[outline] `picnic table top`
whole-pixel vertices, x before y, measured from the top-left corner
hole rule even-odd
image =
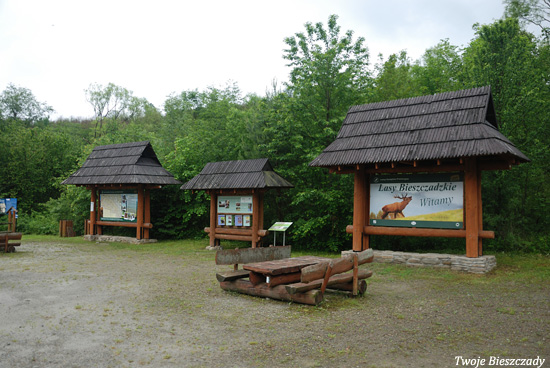
[[[254,272],[260,273],[269,276],[299,272],[302,268],[323,262],[330,261],[330,258],[319,257],[315,256],[300,256],[302,257],[287,258],[276,260],[267,261],[245,264],[243,265],[243,269]]]

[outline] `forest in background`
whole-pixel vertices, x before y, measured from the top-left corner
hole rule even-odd
[[[305,23],[305,29],[285,39],[286,48],[282,55],[290,67],[289,81],[281,86],[275,83],[261,96],[241,93],[237,83],[228,83],[225,87],[183,91],[169,96],[161,109],[121,86],[91,84],[84,94],[94,110],[94,118],[49,120],[53,108],[35,98],[29,89],[11,84],[0,94],[0,198],[18,198],[19,230],[26,233],[57,234],[60,219],[73,219],[77,233],[82,233],[85,219],[89,216],[89,190],[59,184],[79,168],[96,145],[149,140],[162,165],[183,183],[199,173],[207,162],[267,157],[280,175],[295,185],[293,189],[267,192],[265,199],[265,227],[276,221],[294,221],[286,236],[299,249],[336,251],[351,248],[351,236],[344,231],[352,223],[353,201],[353,176],[329,174],[328,169],[307,166],[336,137],[349,106],[491,85],[500,131],[532,160],[507,171],[483,172],[484,229],[495,230],[497,239],[483,242],[487,251],[524,251],[550,253],[550,217],[546,214],[550,204],[549,148],[550,144],[550,49],[548,24],[544,20],[550,13],[535,0],[508,0],[504,17],[488,25],[474,25],[475,38],[462,49],[444,39],[426,51],[419,60],[413,60],[403,51],[372,61],[364,38],[355,36],[352,30],[341,31],[336,14],[325,23]],[[178,185],[152,191],[152,237],[157,239],[206,237],[203,228],[208,225],[209,198],[205,194],[180,190]],[[408,251],[452,249],[464,252],[464,240],[429,238],[373,237],[373,248]],[[526,29],[533,23],[541,33],[537,36]]]

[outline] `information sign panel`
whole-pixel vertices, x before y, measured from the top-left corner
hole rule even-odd
[[[252,196],[217,196],[217,210],[219,214],[253,214],[253,205]]]
[[[373,226],[385,226],[456,229],[463,229],[463,175],[459,173],[439,173],[437,174],[383,175],[372,175],[370,182],[370,210],[369,223]]]
[[[17,199],[15,198],[0,198],[0,214],[6,214],[13,207],[16,211],[17,209]]]
[[[102,210],[101,220],[107,221],[137,222],[138,195],[137,191],[125,190],[102,190],[100,193],[100,206]]]

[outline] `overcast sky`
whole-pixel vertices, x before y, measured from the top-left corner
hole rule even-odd
[[[263,95],[274,79],[280,84],[288,80],[289,69],[283,57],[284,38],[303,31],[305,22],[326,22],[330,14],[338,14],[342,33],[352,29],[356,37],[364,37],[370,52],[371,64],[376,63],[378,54],[389,55],[405,49],[414,61],[442,39],[448,38],[453,45],[466,46],[474,36],[473,23],[488,24],[501,17],[504,10],[502,0],[295,0],[172,0],[92,0],[0,0],[0,92],[10,83],[30,89],[38,100],[51,106],[57,111],[52,117],[93,117],[93,110],[86,100],[84,90],[94,83],[105,85],[111,82],[132,91],[135,96],[145,98],[160,109],[169,94],[195,89],[203,90],[209,86],[224,87],[228,81],[236,82],[244,94],[251,93]]]

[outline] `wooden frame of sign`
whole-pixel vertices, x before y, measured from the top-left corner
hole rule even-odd
[[[205,228],[204,231],[209,234],[210,246],[215,246],[219,245],[220,240],[229,240],[250,241],[253,248],[258,247],[261,242],[261,238],[267,235],[268,231],[263,229],[264,223],[263,202],[264,204],[264,190],[260,189],[240,190],[217,189],[206,191],[210,196],[210,226]],[[236,221],[233,221],[232,226],[220,226],[218,223],[218,198],[221,196],[252,196],[252,213],[241,214],[236,212],[227,214],[234,216],[251,216],[251,222],[250,226],[243,226],[237,225]]]
[[[349,167],[333,167],[330,171],[334,173],[349,174],[354,173],[354,194],[353,225],[347,226],[346,232],[353,234],[352,249],[357,252],[370,248],[370,235],[384,235],[434,237],[446,237],[465,238],[466,244],[466,256],[473,258],[483,255],[482,239],[492,239],[496,236],[493,231],[483,230],[483,221],[481,187],[481,174],[483,170],[496,170],[509,169],[515,161],[487,161],[474,157],[467,157],[443,163],[440,159],[433,162],[392,163],[385,165],[378,164],[372,165],[356,165],[353,169]],[[370,190],[369,180],[370,175],[379,174],[414,173],[425,173],[428,172],[462,172],[464,176],[463,215],[464,229],[447,229],[373,226],[369,224]]]
[[[138,184],[137,186],[119,185],[90,185],[85,187],[91,191],[90,219],[85,222],[85,235],[103,235],[103,226],[128,227],[136,227],[136,237],[138,240],[145,239],[149,239],[149,230],[154,226],[151,222],[150,209],[150,190],[162,188],[160,185],[150,185]],[[137,190],[137,206],[136,221],[109,221],[101,220],[103,209],[100,205],[99,194],[103,190]]]

